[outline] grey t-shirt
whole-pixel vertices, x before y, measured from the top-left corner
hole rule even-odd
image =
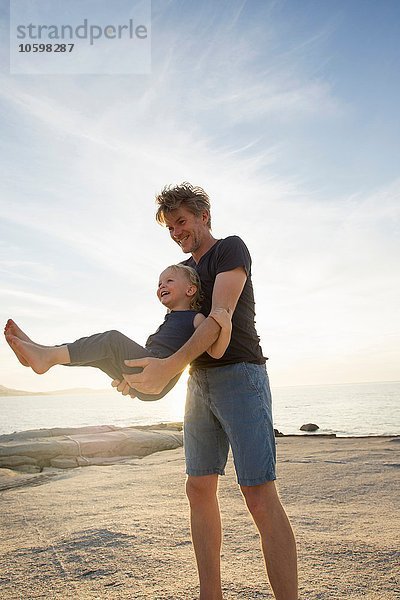
[[[201,309],[202,313],[207,317],[211,309],[213,289],[216,277],[220,273],[232,270],[239,267],[243,267],[247,275],[246,283],[237,304],[232,320],[232,334],[230,343],[223,357],[217,360],[204,353],[191,363],[192,367],[208,368],[241,362],[249,362],[259,364],[264,364],[266,359],[263,355],[260,344],[260,340],[255,328],[255,306],[253,288],[251,278],[251,256],[244,242],[237,236],[230,236],[216,242],[201,258],[197,264],[192,257],[182,263],[195,269],[198,273],[201,281],[204,298]]]

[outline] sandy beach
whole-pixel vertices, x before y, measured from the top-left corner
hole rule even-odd
[[[184,493],[184,461],[182,447],[153,454],[143,458],[130,458],[118,464],[64,470],[49,468],[34,476],[25,476],[24,485],[2,490],[0,597],[8,600],[38,598],[193,600],[198,597],[197,577],[189,530],[187,502]],[[399,500],[398,479],[400,438],[327,438],[314,436],[278,438],[278,488],[297,535],[300,575],[300,596],[301,600],[342,599],[393,600],[400,597],[400,589],[398,579]],[[220,501],[224,527],[222,566],[224,596],[226,600],[272,598],[262,561],[257,533],[243,503],[230,459],[226,476],[220,479]]]

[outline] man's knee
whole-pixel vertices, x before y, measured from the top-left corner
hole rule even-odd
[[[267,512],[270,513],[280,504],[279,498],[274,481],[270,481],[263,484],[254,486],[241,486],[241,490],[248,508],[251,514],[256,517]]]
[[[186,494],[192,507],[214,499],[216,495],[218,484],[218,474],[211,474],[213,475],[197,476],[188,476],[186,483]]]

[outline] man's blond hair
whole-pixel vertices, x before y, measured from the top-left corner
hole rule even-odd
[[[184,182],[179,185],[173,186],[165,186],[161,192],[156,197],[156,203],[158,207],[156,214],[156,219],[158,223],[165,225],[168,214],[182,206],[195,215],[200,216],[204,211],[208,211],[208,219],[207,226],[211,230],[211,223],[210,200],[206,192],[201,187],[195,186],[187,182]]]

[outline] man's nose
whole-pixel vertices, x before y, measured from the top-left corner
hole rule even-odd
[[[177,238],[179,238],[181,234],[181,228],[175,227],[172,232],[172,237]]]

